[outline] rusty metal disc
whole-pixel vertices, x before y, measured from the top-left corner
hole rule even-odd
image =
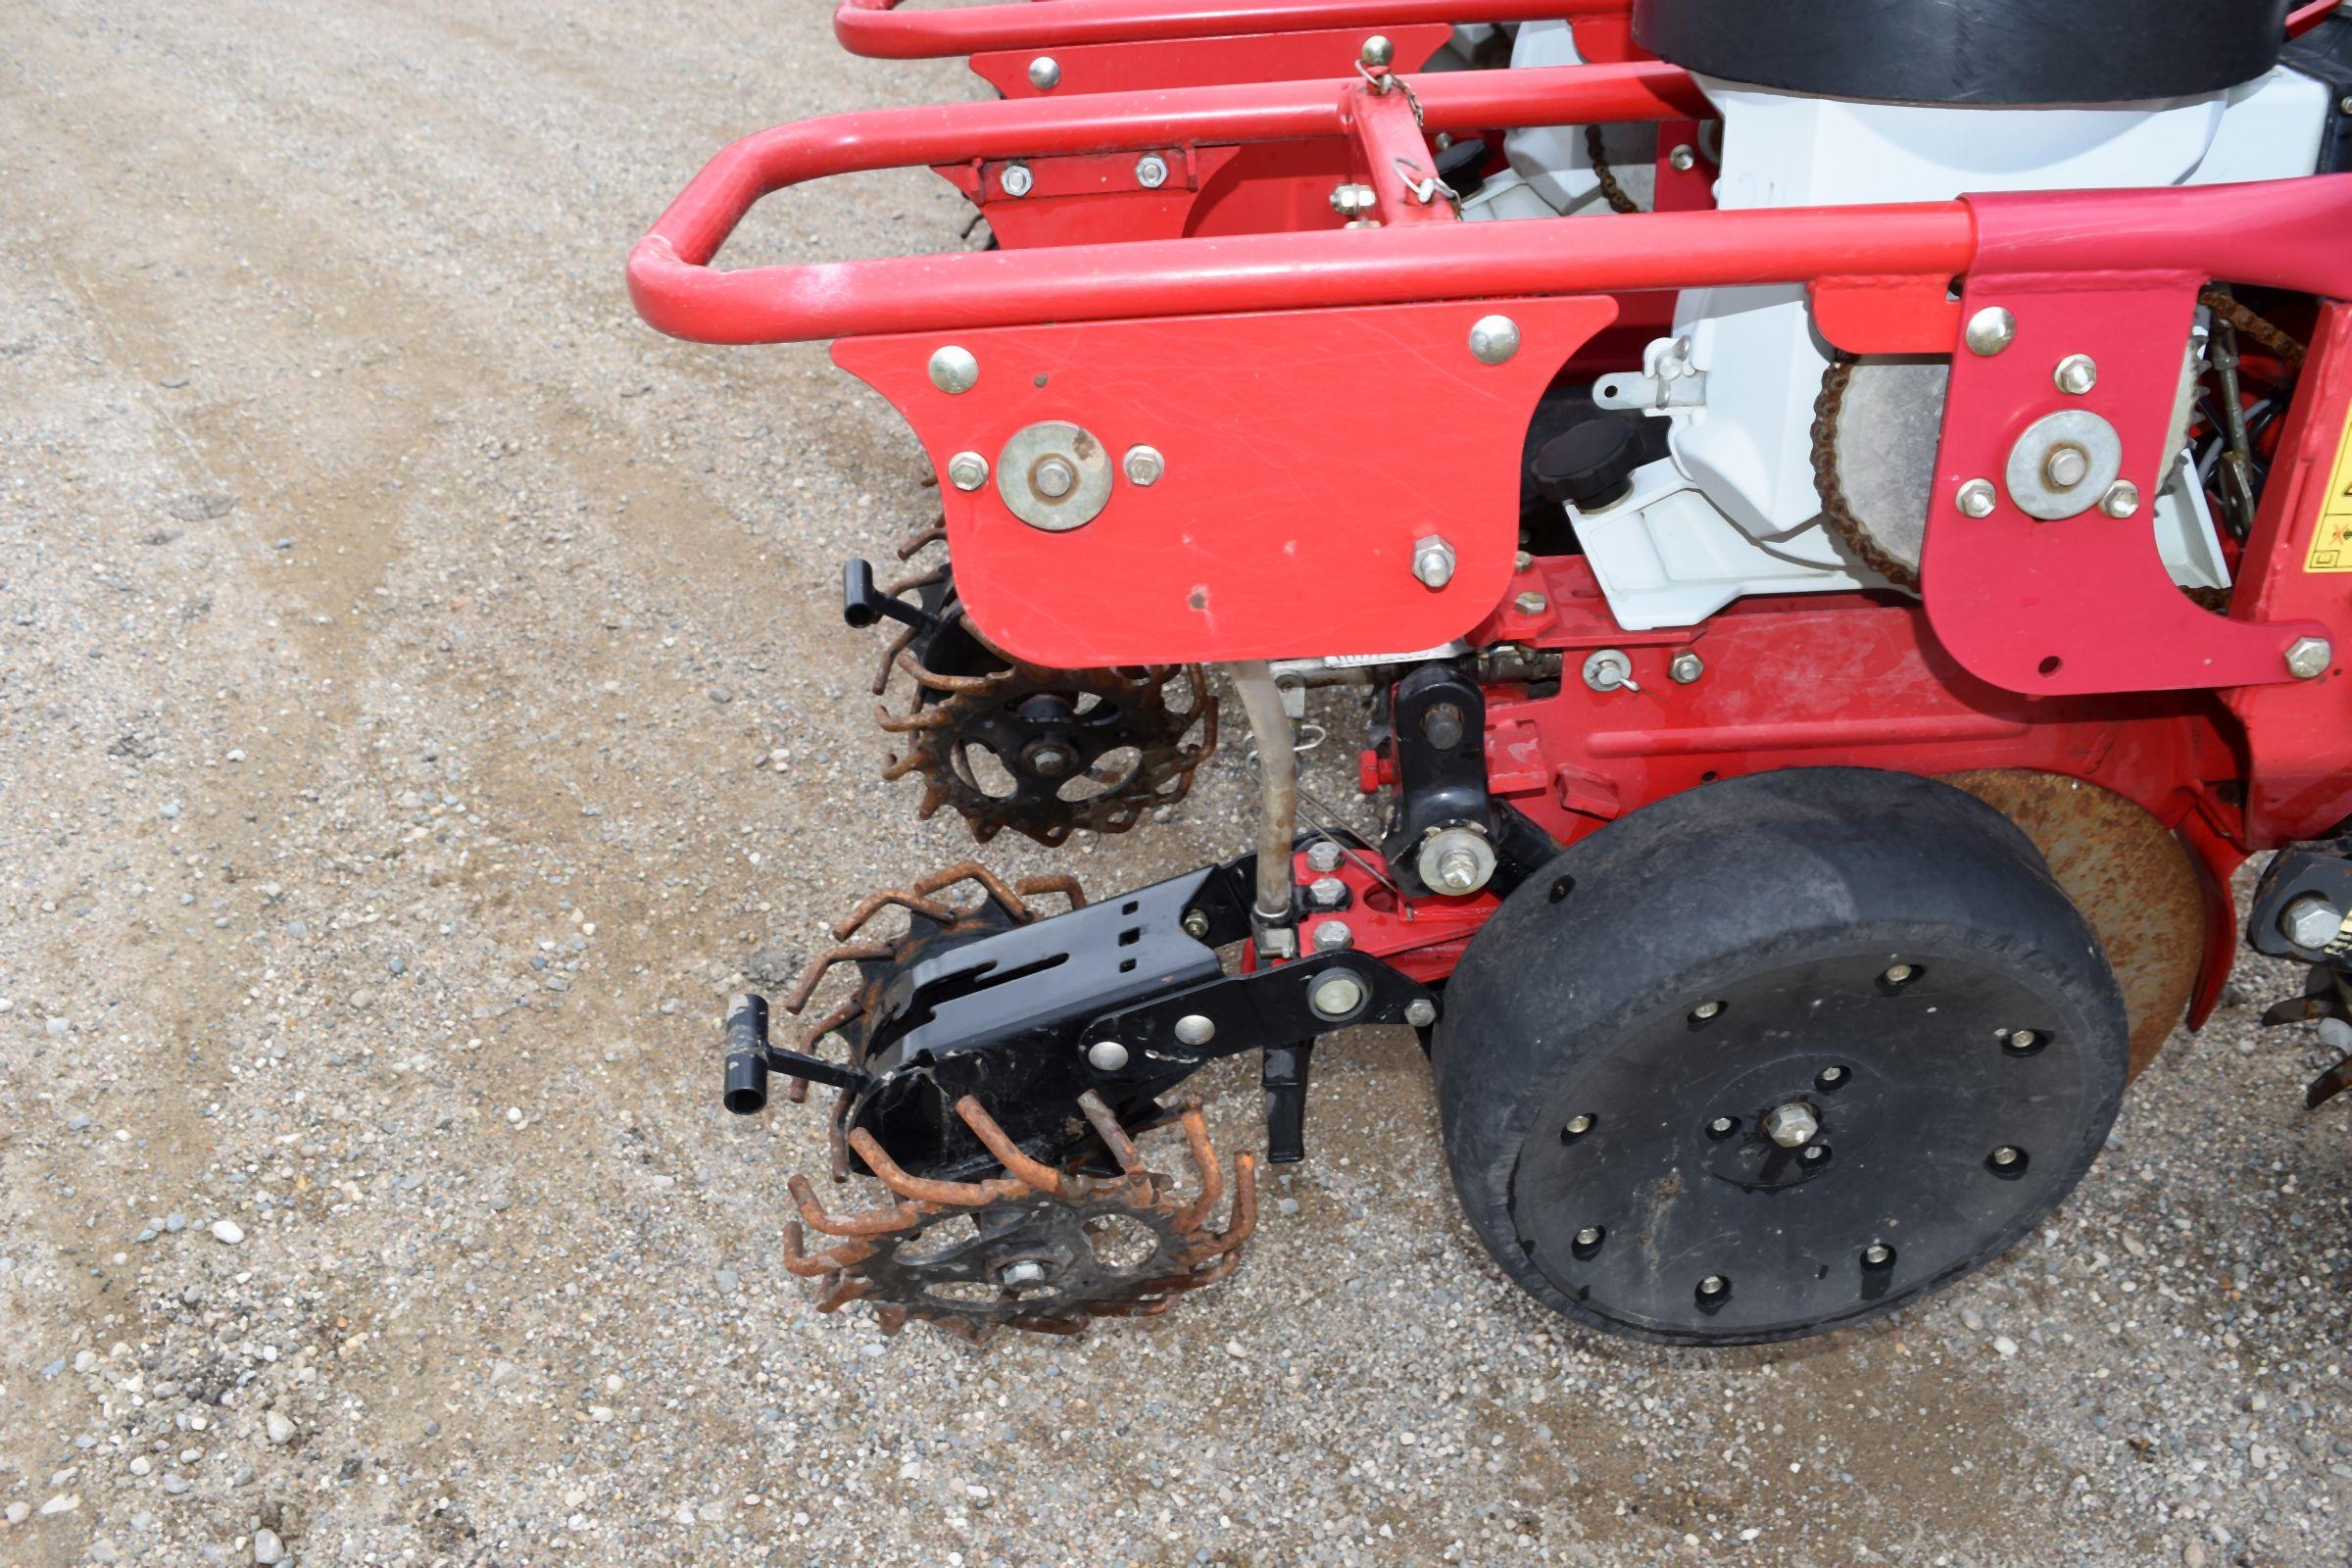
[[[2024,769],[1985,769],[1943,774],[1943,781],[1970,793],[2009,816],[2037,847],[2061,886],[2096,932],[2123,993],[2130,1024],[2130,1075],[2136,1078],[2161,1048],[2187,1007],[2203,960],[2205,910],[2198,871],[2179,839],[2143,808],[2111,790],[2064,775]]]

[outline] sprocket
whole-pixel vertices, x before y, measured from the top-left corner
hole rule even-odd
[[[984,844],[1008,827],[1047,847],[1058,847],[1079,827],[1102,833],[1125,833],[1151,808],[1182,801],[1200,767],[1214,754],[1218,704],[1199,666],[1155,665],[1061,671],[1016,660],[994,646],[972,626],[956,593],[951,566],[944,564],[886,588],[891,597],[912,591],[931,624],[903,632],[890,646],[874,690],[881,696],[894,668],[910,677],[914,697],[904,713],[880,706],[877,721],[901,743],[885,768],[886,780],[920,774],[926,787],[917,813],[925,818],[952,805]],[[930,529],[901,547],[903,559],[939,539]],[[1181,679],[1191,690],[1187,706],[1172,706],[1169,691]]]
[[[1154,1317],[1171,1308],[1178,1295],[1222,1281],[1233,1271],[1255,1222],[1255,1164],[1247,1152],[1236,1157],[1233,1205],[1224,1230],[1208,1228],[1225,1187],[1199,1104],[1188,1103],[1177,1113],[1199,1177],[1197,1195],[1180,1200],[1169,1178],[1145,1167],[1135,1141],[1091,1090],[1077,1103],[1120,1171],[1116,1178],[1097,1179],[1046,1165],[1023,1152],[970,1096],[957,1101],[956,1111],[1008,1174],[975,1183],[925,1179],[903,1170],[862,1127],[849,1133],[851,1147],[899,1200],[890,1208],[836,1215],[825,1210],[806,1176],[789,1182],[802,1218],[786,1226],[786,1267],[822,1283],[821,1311],[866,1300],[887,1334],[917,1318],[969,1343],[982,1344],[1005,1327],[1066,1336],[1083,1332],[1094,1317]],[[804,1224],[835,1242],[826,1251],[806,1252]]]

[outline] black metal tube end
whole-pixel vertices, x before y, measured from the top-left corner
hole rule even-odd
[[[726,1047],[722,1102],[728,1111],[741,1115],[755,1114],[764,1109],[767,1099],[767,1060],[768,1007],[764,999],[755,994],[743,994],[731,999],[726,1018]]]

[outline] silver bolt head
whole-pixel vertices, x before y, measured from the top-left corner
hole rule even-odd
[[[2112,484],[2101,498],[2099,505],[2101,511],[2108,516],[2119,519],[2131,517],[2139,510],[2140,494],[2137,486],[2131,481],[2119,479]]]
[[[1217,1032],[1214,1022],[1205,1015],[1195,1013],[1181,1016],[1174,1027],[1174,1035],[1177,1041],[1183,1045],[1196,1047],[1205,1045],[1213,1040]]]
[[[1393,41],[1385,35],[1373,34],[1365,39],[1359,54],[1360,63],[1368,68],[1387,68],[1393,63],[1395,51]]]
[[[2055,489],[2071,489],[2083,481],[2089,471],[2089,456],[2081,446],[2071,442],[2062,442],[2050,447],[2045,454],[2042,468],[2043,478]]]
[[[1964,336],[1967,347],[1975,354],[1985,357],[1999,354],[2015,340],[2016,321],[2012,313],[2004,307],[1992,306],[1981,309],[1973,315],[1966,325]]]
[[[1863,1250],[1862,1258],[1865,1263],[1875,1266],[1885,1264],[1891,1256],[1891,1250],[1883,1244],[1873,1243]]]
[[[2297,947],[2310,951],[2324,951],[2340,934],[2344,921],[2344,913],[2324,897],[2316,894],[2306,894],[2291,901],[2281,912],[2278,923],[2281,933]]]
[[[1521,593],[1514,598],[1514,609],[1521,613],[1531,615],[1543,613],[1548,607],[1548,599],[1544,593],[1530,591]]]
[[[1483,881],[1479,857],[1466,847],[1446,849],[1438,857],[1432,881],[1441,892],[1464,894],[1476,891]]]
[[[1318,922],[1312,929],[1311,938],[1313,949],[1318,952],[1332,952],[1345,951],[1351,947],[1353,939],[1351,930],[1346,921],[1338,919],[1328,919]]]
[[[1692,651],[1686,650],[1676,654],[1669,662],[1669,676],[1675,683],[1685,685],[1693,684],[1703,674],[1704,666],[1702,659]]]
[[[2018,1150],[2009,1146],[2001,1146],[1993,1151],[1991,1156],[1993,1163],[2000,1166],[2005,1166],[2015,1163],[2021,1154]]]
[[[1105,1040],[1098,1042],[1088,1049],[1087,1057],[1090,1066],[1101,1072],[1116,1072],[1126,1068],[1131,1054],[1121,1042]]]
[[[1415,577],[1431,590],[1443,589],[1449,581],[1454,571],[1456,559],[1454,550],[1443,536],[1429,535],[1415,541],[1412,567]]]
[[[1734,1118],[1727,1116],[1720,1116],[1709,1122],[1710,1130],[1719,1134],[1728,1134],[1735,1128],[1736,1124]]]
[[[2286,664],[2291,675],[2301,679],[2312,679],[2324,674],[2329,666],[2332,655],[2331,646],[2325,638],[2301,637],[2288,647],[2285,657]]]
[[[1671,167],[1678,172],[1690,172],[1695,167],[1696,157],[1694,149],[1687,144],[1678,144],[1670,151],[1668,159]]]
[[[1364,988],[1355,975],[1345,970],[1332,970],[1317,981],[1309,996],[1310,1006],[1318,1015],[1327,1019],[1343,1018],[1352,1013],[1363,1004]]]
[[[1492,315],[1479,318],[1471,327],[1468,344],[1475,359],[1486,365],[1494,366],[1506,363],[1514,356],[1520,346],[1520,333],[1516,322],[1506,316]]]
[[[1594,692],[1605,693],[1619,689],[1631,673],[1630,659],[1623,651],[1603,648],[1589,655],[1583,665],[1582,676],[1586,685]]]
[[[1570,1118],[1565,1125],[1565,1130],[1572,1136],[1581,1136],[1591,1130],[1593,1124],[1593,1118],[1589,1114],[1580,1113]]]
[[[1358,182],[1344,182],[1334,187],[1329,199],[1334,212],[1346,219],[1357,219],[1373,211],[1377,204],[1377,194],[1370,185]]]
[[[949,481],[958,490],[967,492],[979,490],[988,480],[990,470],[988,461],[978,453],[966,451],[956,454],[951,459],[948,467]]]
[[[1163,185],[1169,176],[1170,170],[1166,160],[1156,153],[1147,153],[1139,158],[1135,166],[1135,173],[1139,184],[1148,189],[1156,189]]]
[[[1915,967],[1907,963],[1896,963],[1886,970],[1883,977],[1888,984],[1899,985],[1909,981],[1916,972]]]
[[[2078,396],[2087,393],[2095,387],[2098,374],[2096,364],[2089,356],[2078,353],[2067,355],[2059,361],[2053,371],[2053,382],[2062,392]]]
[[[976,359],[969,351],[959,346],[951,344],[943,346],[934,352],[928,363],[929,377],[941,391],[954,395],[968,391],[976,382],[979,369]]]
[[[1714,1296],[1722,1294],[1727,1288],[1727,1282],[1720,1275],[1708,1275],[1701,1280],[1698,1287],[1699,1293],[1706,1296]]]
[[[1049,56],[1040,56],[1030,62],[1027,69],[1027,76],[1033,87],[1042,92],[1050,91],[1056,87],[1061,77],[1061,70],[1057,62]]]
[[[1763,1130],[1774,1143],[1784,1148],[1796,1149],[1808,1144],[1819,1131],[1819,1122],[1811,1107],[1801,1102],[1791,1102],[1774,1107],[1764,1118]]]
[[[1723,1011],[1723,1004],[1719,1001],[1710,1000],[1697,1004],[1692,1010],[1691,1016],[1695,1019],[1702,1020],[1712,1019]]]
[[[1426,1028],[1433,1024],[1438,1016],[1438,1008],[1434,1003],[1426,999],[1416,999],[1406,1004],[1404,1018],[1407,1024],[1419,1028]]]
[[[1017,198],[1024,196],[1034,187],[1034,177],[1030,169],[1025,164],[1013,163],[1005,166],[1001,172],[1000,179],[1001,188],[1006,196]]]
[[[1122,470],[1129,481],[1141,487],[1148,487],[1155,483],[1165,472],[1165,464],[1162,455],[1152,446],[1140,444],[1129,448],[1122,458]]]
[[[1062,499],[1070,493],[1077,481],[1076,469],[1065,458],[1051,455],[1032,468],[1030,483],[1032,490],[1045,500],[1054,501]]]
[[[1335,871],[1343,861],[1343,852],[1340,845],[1328,839],[1319,839],[1307,848],[1306,857],[1309,867],[1318,873],[1329,873]]]
[[[1307,889],[1309,902],[1317,907],[1334,908],[1346,902],[1348,892],[1347,884],[1337,876],[1325,875],[1315,879]]]
[[[1990,481],[1981,478],[1975,478],[1962,483],[1955,495],[1955,505],[1964,515],[1973,518],[1983,518],[1991,514],[1997,503],[1996,493]]]
[[[1826,1156],[1827,1151],[1826,1146],[1818,1145],[1809,1145],[1801,1150],[1801,1157],[1808,1161],[1816,1161]]]
[[[1829,1084],[1834,1084],[1842,1082],[1846,1075],[1846,1069],[1840,1066],[1832,1066],[1827,1068],[1819,1075],[1820,1081]]]
[[[1008,1263],[999,1270],[997,1277],[1000,1285],[1011,1287],[1041,1283],[1046,1277],[1045,1267],[1037,1261],[1024,1259]]]
[[[1589,1248],[1597,1245],[1601,1238],[1601,1232],[1598,1227],[1588,1226],[1582,1228],[1576,1233],[1575,1240],[1576,1245]]]
[[[1204,910],[1193,909],[1186,912],[1181,921],[1182,929],[1190,936],[1198,940],[1204,939],[1211,931],[1211,922]]]

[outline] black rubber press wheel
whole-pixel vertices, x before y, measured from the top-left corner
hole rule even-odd
[[[1475,938],[1450,983],[1432,1056],[1448,1162],[1470,1221],[1502,1269],[1539,1299],[1578,1322],[1655,1342],[1725,1345],[1802,1337],[1875,1316],[1971,1272],[2024,1238],[2077,1184],[2108,1134],[2127,1076],[2128,1031],[2123,1000],[2096,939],[2024,834],[1993,808],[1950,786],[1899,773],[1827,767],[1771,772],[1708,786],[1641,809],[1582,842],[1518,888]]]

